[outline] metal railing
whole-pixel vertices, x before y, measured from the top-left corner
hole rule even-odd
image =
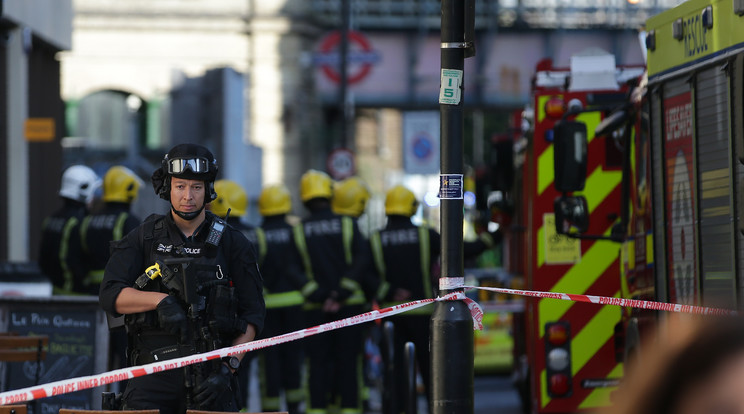
[[[518,29],[554,29],[558,28],[571,29],[594,28],[636,29],[644,24],[647,18],[681,3],[685,0],[474,0],[476,12],[476,30],[517,28]],[[352,27],[363,29],[430,29],[439,28],[441,17],[441,0],[345,0],[350,1]],[[312,0],[313,16],[319,23],[330,26],[338,26],[341,21],[341,0]],[[631,1],[638,1],[634,5]]]

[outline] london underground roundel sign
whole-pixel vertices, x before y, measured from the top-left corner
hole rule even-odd
[[[379,61],[379,54],[373,50],[369,41],[366,37],[359,32],[350,30],[348,34],[349,47],[347,55],[347,61],[349,64],[347,75],[347,83],[352,84],[362,81],[369,74],[374,64]],[[315,58],[317,64],[319,64],[323,72],[328,78],[334,82],[339,82],[341,79],[339,68],[341,37],[340,31],[333,31],[326,36],[321,42]]]

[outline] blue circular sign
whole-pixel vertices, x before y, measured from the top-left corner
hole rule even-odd
[[[413,155],[417,158],[422,159],[426,159],[432,156],[433,150],[432,139],[427,133],[423,132],[419,132],[412,141],[412,149]]]

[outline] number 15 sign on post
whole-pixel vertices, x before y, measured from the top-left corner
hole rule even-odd
[[[441,77],[439,103],[442,104],[459,105],[461,98],[461,91],[460,87],[462,83],[463,75],[463,71],[455,69],[441,69]]]

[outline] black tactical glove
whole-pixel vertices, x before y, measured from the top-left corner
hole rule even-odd
[[[211,408],[209,407],[220,399],[220,398],[228,389],[233,375],[230,370],[225,364],[221,364],[219,371],[213,373],[204,381],[194,389],[194,402],[198,404],[201,408]]]
[[[187,326],[187,318],[184,310],[175,297],[169,295],[159,302],[156,309],[158,314],[158,318],[160,326],[169,333],[180,336],[182,342],[186,342]]]

